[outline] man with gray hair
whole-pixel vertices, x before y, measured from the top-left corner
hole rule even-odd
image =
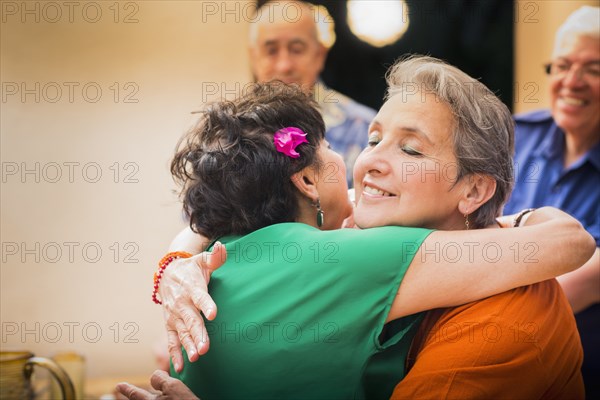
[[[577,218],[600,246],[600,13],[600,7],[584,6],[572,13],[557,32],[552,60],[547,66],[551,102],[550,109],[516,116],[515,161],[517,177],[514,191],[504,210],[505,215],[527,207],[553,206],[562,209]],[[600,335],[600,252],[598,247],[593,257],[581,268],[558,278],[561,285],[574,311],[584,351],[584,359],[582,369],[587,398],[600,398]]]
[[[352,174],[354,163],[359,154],[367,144],[367,133],[369,124],[376,114],[374,110],[358,103],[347,97],[325,86],[319,77],[324,66],[328,51],[334,41],[334,23],[324,7],[301,1],[283,1],[267,2],[257,7],[256,18],[250,25],[249,40],[249,53],[252,72],[257,82],[279,80],[289,84],[299,84],[306,93],[312,93],[317,102],[326,125],[326,138],[333,150],[342,155],[346,165],[348,186],[352,187]],[[327,171],[324,173],[334,175],[336,171]]]

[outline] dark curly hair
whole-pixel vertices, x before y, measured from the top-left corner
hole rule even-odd
[[[317,149],[324,137],[325,128],[323,120],[313,100],[297,88],[279,82],[253,85],[245,94],[233,101],[224,101],[212,104],[202,111],[199,121],[179,142],[171,167],[172,176],[182,187],[181,195],[185,212],[189,219],[191,229],[212,240],[225,235],[242,235],[272,224],[295,221],[298,213],[298,193],[290,178],[295,173],[311,165],[320,167]],[[294,159],[276,151],[273,139],[275,131],[290,126],[299,128],[306,132],[308,142],[296,147],[301,157]]]

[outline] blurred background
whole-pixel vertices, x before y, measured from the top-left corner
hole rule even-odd
[[[161,309],[150,301],[153,274],[172,237],[185,225],[167,166],[178,139],[192,120],[190,113],[209,100],[234,96],[253,80],[248,67],[247,38],[254,1],[157,1],[99,1],[91,2],[1,1],[0,48],[0,79],[2,87],[0,109],[2,181],[1,192],[1,230],[2,256],[0,274],[1,350],[28,350],[45,357],[73,350],[84,357],[87,378],[147,376],[155,369],[154,348],[164,335]],[[563,1],[439,0],[395,2],[387,0],[383,14],[376,14],[375,1],[361,0],[374,13],[351,12],[348,2],[341,0],[313,1],[326,7],[335,21],[336,39],[322,76],[327,85],[375,109],[383,103],[385,69],[404,53],[415,52],[440,57],[482,80],[515,112],[547,107],[546,80],[542,65],[549,61],[555,30],[569,13],[585,4],[598,5],[598,1]]]

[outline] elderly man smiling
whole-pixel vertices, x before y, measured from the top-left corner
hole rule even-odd
[[[600,34],[600,7],[584,6],[571,14],[557,32],[552,59],[546,68],[549,75],[550,109],[516,116],[515,142],[517,179],[512,195],[504,210],[506,214],[525,207],[553,206],[563,210],[577,218],[600,246]],[[584,351],[583,372],[587,398],[600,398],[600,386],[598,379],[600,372],[600,251],[598,247],[593,257],[580,269],[557,278],[569,300],[574,311]]]
[[[334,151],[342,155],[346,166],[348,185],[352,188],[352,172],[355,160],[367,143],[367,127],[375,115],[375,111],[325,86],[318,78],[323,69],[329,48],[332,43],[326,43],[327,32],[333,32],[333,21],[327,14],[325,9],[305,2],[295,1],[267,2],[257,9],[256,19],[250,24],[249,51],[252,72],[257,82],[265,82],[279,80],[289,84],[299,84],[305,92],[312,92],[318,104],[326,125],[326,138]],[[333,176],[336,171],[325,171]]]

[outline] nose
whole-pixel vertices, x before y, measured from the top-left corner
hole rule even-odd
[[[288,51],[284,50],[285,51],[281,51],[277,59],[275,67],[278,75],[286,75],[290,73],[293,69],[293,61]]]
[[[374,176],[379,176],[387,174],[391,172],[391,167],[389,161],[390,154],[386,156],[387,152],[385,148],[380,144],[372,148],[364,150],[357,159],[356,164],[356,169],[359,169],[363,176],[367,174]]]
[[[584,86],[586,82],[583,75],[583,68],[577,68],[571,65],[571,68],[567,71],[562,80],[562,84],[567,87],[574,88],[580,87]]]

